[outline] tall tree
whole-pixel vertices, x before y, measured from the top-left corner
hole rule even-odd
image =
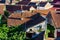
[[[0,25],[2,20],[1,19],[2,19],[2,15],[0,14]]]

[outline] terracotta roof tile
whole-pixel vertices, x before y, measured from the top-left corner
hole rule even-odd
[[[0,5],[0,14],[4,14],[4,9],[5,5]]]
[[[31,15],[27,15],[27,11],[26,13],[22,13],[22,16],[21,13],[12,13],[9,17],[7,21],[9,22],[7,22],[9,26],[14,25],[12,26],[20,25],[30,20],[30,18],[25,18]],[[19,18],[20,18],[20,19],[19,20]],[[23,19],[22,20],[22,18],[23,18]]]
[[[54,23],[56,28],[60,28],[60,14],[56,14],[55,9],[53,11],[51,8],[51,13],[53,20]]]
[[[8,17],[17,18],[21,18],[21,16],[22,18],[21,13],[13,13]]]
[[[35,10],[35,12],[40,13],[42,15],[43,15],[47,16],[49,11],[49,9],[47,10]]]
[[[29,18],[25,18],[22,20],[10,19],[7,20],[8,26],[17,26],[22,24],[30,20]]]
[[[23,13],[22,16],[23,17],[31,17],[32,15],[32,13],[28,11],[27,11]]]
[[[32,12],[34,13],[32,13],[28,11],[21,13],[12,13],[9,17],[7,21],[8,25],[8,26],[12,26],[13,25],[14,26],[23,24],[27,22],[29,23],[29,25],[32,18],[35,19],[38,17],[40,18],[37,19],[41,19],[39,20],[41,21],[37,20],[39,21],[36,21],[36,25],[38,22],[41,22],[42,20],[46,20],[40,16],[40,17],[37,15],[37,13]],[[36,20],[32,20],[34,22]],[[35,15],[35,16],[34,17],[34,15]],[[19,20],[19,18],[20,18],[20,19]],[[22,20],[22,18],[23,18],[23,19]],[[30,22],[28,22],[28,21],[29,21]]]
[[[21,25],[26,25],[26,28],[28,28],[38,24],[46,20],[40,15],[39,14],[39,13],[36,14],[30,17],[31,18],[28,22],[27,20],[24,24]]]

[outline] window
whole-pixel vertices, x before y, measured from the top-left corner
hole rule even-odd
[[[35,27],[37,30],[41,29],[42,27],[42,25],[39,25]]]
[[[21,10],[18,10],[14,12],[18,13],[21,13],[23,11]]]
[[[60,14],[58,11],[56,14]]]
[[[24,18],[21,18],[21,20],[24,20]]]
[[[56,9],[56,11],[60,11],[60,9]]]
[[[60,14],[60,9],[56,9],[56,13],[59,14]]]

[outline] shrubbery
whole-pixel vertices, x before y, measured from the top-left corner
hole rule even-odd
[[[2,15],[0,15],[0,23],[1,21],[0,26],[0,40],[26,40],[26,33],[23,29],[22,26],[16,26],[18,27],[12,26],[13,27],[8,27],[6,23],[4,25],[2,22]]]
[[[19,30],[18,27],[7,27],[7,25],[6,24],[2,24],[1,26],[0,24],[0,40],[25,40],[26,36],[26,34],[23,30],[17,31]],[[20,29],[22,29],[21,27]]]

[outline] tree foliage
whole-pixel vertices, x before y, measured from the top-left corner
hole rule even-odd
[[[6,23],[4,24],[2,24],[2,21],[0,24],[0,40],[25,40],[26,38],[26,32],[24,31],[23,30],[22,26],[14,26],[8,27]],[[0,20],[0,22],[1,21],[3,20]]]
[[[4,11],[4,15],[8,18],[9,14],[10,15],[8,11]]]
[[[5,24],[1,25],[0,26],[0,39],[7,39],[7,33],[9,30],[9,28],[5,26],[7,25]]]
[[[9,27],[11,28],[7,27],[7,25],[6,24],[2,24],[1,26],[0,24],[0,39],[3,40],[25,40],[26,36],[26,33],[24,31],[20,31],[20,33],[17,28],[19,27]],[[16,31],[16,29],[17,29],[17,30]],[[15,31],[14,32],[14,30],[15,30]]]
[[[54,26],[53,26],[49,24],[47,24],[47,29],[45,33],[45,37],[48,38],[48,33],[54,34],[54,30],[55,30]]]
[[[2,15],[0,13],[0,25],[1,23]]]

